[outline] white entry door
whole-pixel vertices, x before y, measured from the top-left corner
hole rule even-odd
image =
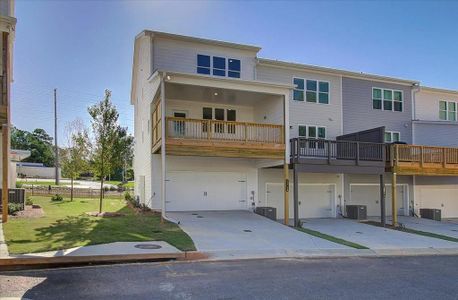
[[[441,188],[427,187],[423,187],[419,189],[419,198],[420,208],[426,208],[441,209],[441,216],[444,218],[458,218],[458,188]]]
[[[166,199],[166,211],[173,211],[215,210],[232,210],[247,209],[246,188],[246,174],[230,172],[205,172],[183,171],[168,172]]]
[[[322,218],[333,217],[335,216],[333,210],[335,199],[335,186],[332,184],[299,184],[298,190],[299,194],[298,196],[299,204],[299,218]],[[277,209],[277,219],[284,219],[284,188],[282,183],[266,183],[266,205]],[[289,213],[290,218],[293,218],[294,214],[293,199],[293,186],[290,186]]]
[[[346,205],[367,205],[367,216],[381,216],[380,199],[380,188],[378,184],[350,184],[350,199],[346,200]],[[397,211],[399,215],[408,215],[408,207],[407,186],[401,184],[397,186],[397,201],[398,211]],[[391,216],[392,212],[392,196],[391,185],[385,185],[386,189],[385,210],[387,216]]]

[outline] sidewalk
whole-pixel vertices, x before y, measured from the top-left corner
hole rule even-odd
[[[0,258],[7,258],[9,255],[6,242],[4,237],[3,230],[3,224],[1,221],[1,217],[0,219]]]

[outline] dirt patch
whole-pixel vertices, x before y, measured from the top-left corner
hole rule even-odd
[[[44,212],[42,208],[41,207],[37,205],[33,205],[33,206],[26,205],[25,208],[25,210],[17,212],[15,216],[12,217],[19,218],[38,218],[44,216]]]
[[[144,207],[137,207],[132,204],[132,202],[128,201],[126,201],[128,207],[133,210],[135,214],[140,215],[148,215],[155,216],[160,215],[160,212],[154,211],[148,208]]]
[[[119,217],[124,216],[124,214],[115,212],[100,212],[102,213],[96,212],[88,212],[87,215],[95,217]]]

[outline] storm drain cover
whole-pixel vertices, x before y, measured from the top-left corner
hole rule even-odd
[[[452,229],[451,231],[457,232],[458,230]]]
[[[162,248],[162,246],[155,244],[138,244],[134,246],[135,248],[142,249],[158,249]]]
[[[197,216],[197,218],[203,218],[203,216]]]
[[[364,233],[358,231],[354,233],[360,234],[362,234]]]
[[[252,232],[252,231],[248,229],[246,229],[242,231],[246,232]]]
[[[192,213],[192,215],[199,215],[196,213]]]

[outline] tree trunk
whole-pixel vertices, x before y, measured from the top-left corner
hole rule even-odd
[[[73,201],[73,194],[74,190],[73,175],[71,178],[71,201]]]
[[[103,191],[103,185],[104,179],[102,175],[101,180],[100,194],[99,207],[99,213],[103,212],[102,211],[102,205],[103,193],[104,189]]]

